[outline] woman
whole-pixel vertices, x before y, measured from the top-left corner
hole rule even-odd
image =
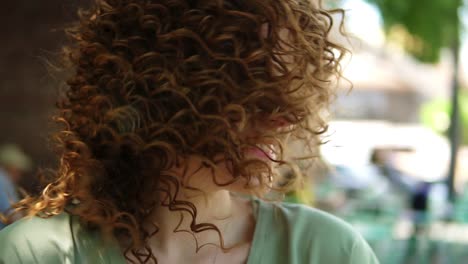
[[[65,51],[74,71],[68,82],[69,89],[58,105],[60,112],[57,119],[64,127],[57,135],[61,148],[61,164],[39,198],[29,197],[15,206],[31,216],[10,226],[0,233],[0,263],[312,263],[332,263],[375,264],[377,260],[363,239],[346,224],[330,215],[306,207],[264,200],[278,200],[275,194],[287,192],[294,184],[281,178],[279,172],[283,168],[294,172],[297,183],[300,175],[296,163],[305,158],[287,151],[288,142],[302,140],[311,159],[318,135],[326,130],[322,115],[332,94],[329,78],[339,75],[339,62],[345,49],[329,41],[331,15],[319,6],[304,0],[99,0],[91,11],[82,11],[80,23],[69,31],[75,43]]]

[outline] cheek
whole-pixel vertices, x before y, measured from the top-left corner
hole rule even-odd
[[[219,189],[227,190],[233,192],[250,195],[261,195],[267,193],[271,189],[273,185],[273,181],[272,176],[269,176],[268,173],[260,173],[255,176],[249,179],[243,176],[239,176],[235,181],[228,185],[224,186],[219,186]],[[217,181],[226,183],[231,181],[234,177],[231,171],[232,171],[227,164],[222,165],[220,164],[216,173]]]
[[[265,173],[259,177],[252,177],[250,180],[246,177],[240,176],[234,180],[234,176],[232,172],[232,168],[230,164],[225,162],[219,162],[214,171],[209,168],[202,168],[198,170],[194,169],[183,180],[183,185],[189,188],[193,188],[201,190],[205,192],[212,192],[222,190],[226,190],[237,193],[250,194],[263,192],[271,187],[273,180]],[[262,180],[263,184],[260,184]]]
[[[200,168],[201,161],[197,160],[196,162],[192,162],[188,173],[183,178],[183,184],[185,187],[198,189],[205,192],[209,192],[216,191],[224,189],[230,189],[232,185],[237,185],[233,181],[234,177],[232,173],[232,169],[229,168],[229,165],[224,162],[219,162],[214,169],[207,167]],[[221,160],[221,157],[214,159],[217,160]]]

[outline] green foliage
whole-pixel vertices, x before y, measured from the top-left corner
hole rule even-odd
[[[422,123],[438,132],[443,135],[448,135],[448,128],[450,117],[451,109],[451,102],[447,99],[436,99],[426,103],[421,110],[421,118]],[[468,90],[462,90],[459,95],[460,115],[460,134],[461,144],[468,145]]]
[[[386,33],[389,34],[398,26],[404,28],[408,34],[407,38],[399,39],[406,50],[423,62],[438,62],[440,50],[445,47],[451,47],[455,41],[458,41],[460,29],[459,23],[458,9],[462,4],[462,0],[364,0],[369,3],[373,4],[380,10],[383,20]]]

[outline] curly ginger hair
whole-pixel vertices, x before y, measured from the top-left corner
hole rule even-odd
[[[177,199],[177,191],[184,185],[167,171],[178,164],[181,158],[196,154],[203,159],[203,167],[214,168],[221,162],[229,163],[234,178],[228,183],[215,182],[219,185],[227,185],[241,178],[249,182],[256,178],[263,187],[270,184],[266,179],[278,177],[264,161],[248,159],[243,152],[246,146],[257,147],[265,138],[277,145],[278,158],[271,158],[275,164],[293,167],[294,159],[287,160],[284,154],[286,136],[301,140],[312,149],[317,145],[319,135],[327,129],[322,113],[329,104],[333,94],[330,77],[340,75],[340,65],[345,49],[331,41],[332,14],[342,10],[326,11],[318,4],[302,0],[97,0],[93,8],[80,12],[80,21],[68,31],[73,43],[65,51],[73,72],[67,83],[69,88],[58,103],[59,113],[56,119],[64,128],[56,134],[60,148],[60,165],[40,196],[26,198],[14,206],[18,209],[26,211],[28,215],[50,216],[62,213],[72,201],[80,201],[72,211],[88,226],[97,228],[106,234],[127,238],[126,251],[131,252],[143,263],[154,258],[145,242],[154,234],[144,229],[142,224],[156,205],[167,206],[170,210],[188,212],[192,217],[191,231],[198,232],[209,229],[219,230],[213,224],[196,222],[197,209],[190,202]],[[287,129],[269,131],[269,121],[282,120],[288,124]],[[256,139],[247,139],[241,136],[252,126],[258,131]],[[168,195],[164,200],[157,199],[156,192]],[[223,161],[216,160],[220,153],[224,156]],[[142,247],[147,254],[141,254]]]

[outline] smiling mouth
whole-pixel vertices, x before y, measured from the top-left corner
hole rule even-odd
[[[246,149],[245,153],[258,158],[266,160],[274,159],[276,158],[275,155],[274,151],[267,147],[263,148],[259,147],[251,147]]]

